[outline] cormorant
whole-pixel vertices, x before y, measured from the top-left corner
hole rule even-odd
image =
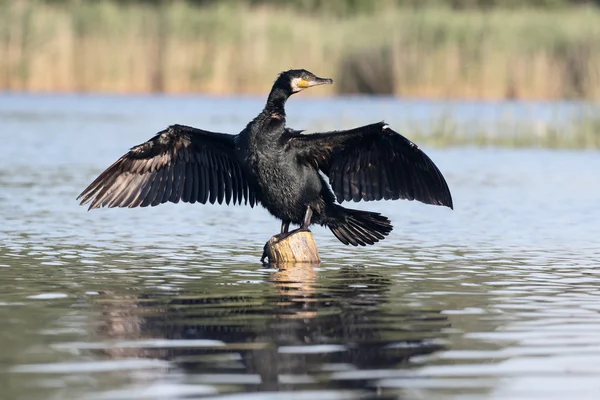
[[[307,134],[286,127],[285,102],[293,94],[313,86],[334,83],[331,79],[319,78],[304,69],[282,72],[275,82],[262,112],[237,135],[217,133],[181,125],[173,125],[155,135],[152,139],[133,148],[97,177],[79,196],[82,205],[90,203],[89,208],[155,206],[164,202],[214,203],[262,205],[274,216],[282,221],[281,233],[287,233],[291,223],[306,229],[312,224],[326,225],[342,243],[356,245],[373,244],[387,236],[392,229],[389,219],[378,213],[349,209],[335,203],[345,201],[403,199],[416,200],[429,204],[453,207],[451,195],[445,179],[430,158],[412,142],[382,122],[343,131]]]

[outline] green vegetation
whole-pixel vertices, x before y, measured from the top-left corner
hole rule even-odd
[[[335,2],[311,0],[220,2],[150,1],[140,2],[109,0],[85,1],[0,0],[0,89],[42,91],[264,93],[280,70],[295,67],[304,67],[324,76],[333,76],[337,82],[332,89],[342,93],[384,93],[404,96],[478,98],[563,98],[600,99],[600,10],[595,6],[527,8],[463,8],[469,5],[495,5],[501,1],[441,1],[446,7],[414,7],[415,1],[364,2],[360,0]],[[540,0],[542,4],[567,4],[562,0]],[[328,94],[325,89],[310,94]]]
[[[410,139],[422,145],[437,147],[471,146],[482,147],[526,148],[577,149],[600,149],[600,118],[597,110],[590,110],[590,115],[560,127],[542,124],[533,121],[511,122],[498,122],[489,126],[481,126],[476,128],[461,126],[450,117],[434,121],[427,127],[411,125],[406,131]]]

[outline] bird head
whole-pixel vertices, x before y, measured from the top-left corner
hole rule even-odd
[[[334,80],[327,78],[319,78],[309,71],[302,69],[296,70],[289,70],[281,73],[276,81],[274,86],[284,89],[291,94],[299,92],[309,87],[327,84],[332,84]]]

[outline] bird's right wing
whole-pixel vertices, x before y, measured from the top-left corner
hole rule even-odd
[[[324,133],[302,134],[288,132],[288,145],[297,155],[300,162],[309,163],[324,172],[327,176],[338,201],[396,199],[418,200],[427,204],[453,206],[452,198],[447,184],[442,174],[430,158],[411,141],[389,128],[387,124],[382,122],[344,131],[336,131]]]
[[[78,197],[82,205],[90,203],[89,209],[104,207],[138,207],[155,206],[162,203],[169,202],[212,203],[243,203],[253,205],[257,202],[255,193],[251,188],[241,167],[234,156],[235,135],[211,132],[181,125],[173,125],[157,134],[150,140],[133,148],[97,177]]]

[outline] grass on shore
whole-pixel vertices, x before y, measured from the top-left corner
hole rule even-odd
[[[560,127],[549,125],[529,122],[513,123],[499,123],[493,127],[479,127],[475,130],[470,132],[458,124],[450,117],[437,120],[427,128],[412,126],[406,132],[412,140],[418,143],[438,148],[467,146],[482,147],[515,148],[534,148],[592,150],[600,149],[600,118],[596,115],[572,121]]]
[[[475,11],[425,8],[418,10],[397,8],[378,13],[341,18],[330,15],[306,15],[290,9],[252,8],[230,2],[200,8],[180,0],[170,2],[123,4],[112,0],[74,1],[64,6],[38,0],[0,1],[0,90],[110,92],[198,92],[218,94],[241,93],[266,93],[278,72],[293,67],[304,67],[320,75],[333,77],[337,84],[315,95],[335,90],[341,93],[383,93],[405,96],[463,98],[563,98],[600,99],[600,10],[586,7],[552,10],[529,9]]]
[[[590,105],[582,105],[572,115],[553,118],[539,118],[534,114],[513,116],[509,114],[480,118],[476,115],[466,118],[454,114],[455,110],[449,109],[442,113],[436,112],[426,119],[410,117],[410,113],[399,115],[389,114],[385,116],[385,122],[390,124],[394,129],[419,145],[440,148],[472,146],[477,147],[566,149],[584,149],[595,150],[600,149],[600,106]],[[360,116],[354,117],[350,114],[333,116],[326,119],[313,121],[309,126],[302,126],[308,133],[350,128],[371,122]]]

